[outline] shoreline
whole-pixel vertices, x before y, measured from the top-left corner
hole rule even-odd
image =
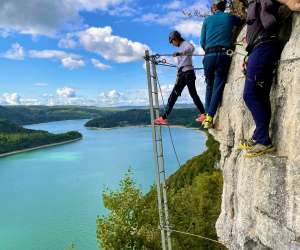
[[[83,137],[81,137],[79,138],[62,142],[49,144],[47,145],[40,146],[26,149],[19,150],[7,153],[0,154],[0,159],[6,157],[7,157],[18,154],[34,151],[41,149],[43,149],[58,146],[75,142],[81,140],[82,140]]]

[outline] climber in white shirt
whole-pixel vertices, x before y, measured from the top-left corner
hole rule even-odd
[[[173,56],[177,58],[177,80],[172,92],[168,100],[168,103],[164,114],[160,117],[155,120],[155,124],[160,125],[167,125],[168,123],[167,117],[169,116],[178,98],[181,94],[186,85],[194,102],[200,113],[198,118],[196,120],[202,123],[205,119],[205,110],[203,105],[197,93],[195,83],[196,77],[193,64],[192,58],[195,48],[192,44],[184,40],[181,35],[178,31],[172,31],[169,36],[169,42],[174,46],[179,48],[179,51],[174,53]]]

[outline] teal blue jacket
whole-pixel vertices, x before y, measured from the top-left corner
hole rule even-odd
[[[226,13],[218,11],[211,16],[207,17],[204,21],[201,34],[201,45],[204,50],[209,48],[221,46],[231,48],[233,45],[233,29],[235,26],[239,26],[243,24],[243,21],[239,17]]]

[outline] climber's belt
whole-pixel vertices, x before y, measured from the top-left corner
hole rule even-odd
[[[228,54],[226,55],[230,55],[230,53],[227,53],[233,51],[232,48],[225,47],[219,46],[215,47],[214,47],[206,49],[205,54],[206,52],[206,56],[207,54],[218,53],[223,53],[221,52]]]

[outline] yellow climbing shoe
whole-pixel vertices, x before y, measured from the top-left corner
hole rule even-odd
[[[268,145],[257,144],[254,146],[249,150],[247,150],[247,153],[243,156],[246,158],[252,158],[264,155],[268,153],[270,153],[274,151],[275,149],[272,144]]]
[[[246,140],[242,140],[240,143],[238,148],[241,150],[249,150],[253,148],[256,144],[256,141],[255,140],[251,138],[252,139]]]
[[[206,129],[209,129],[213,127],[213,117],[208,115],[207,114],[206,118],[203,123],[203,127]]]

